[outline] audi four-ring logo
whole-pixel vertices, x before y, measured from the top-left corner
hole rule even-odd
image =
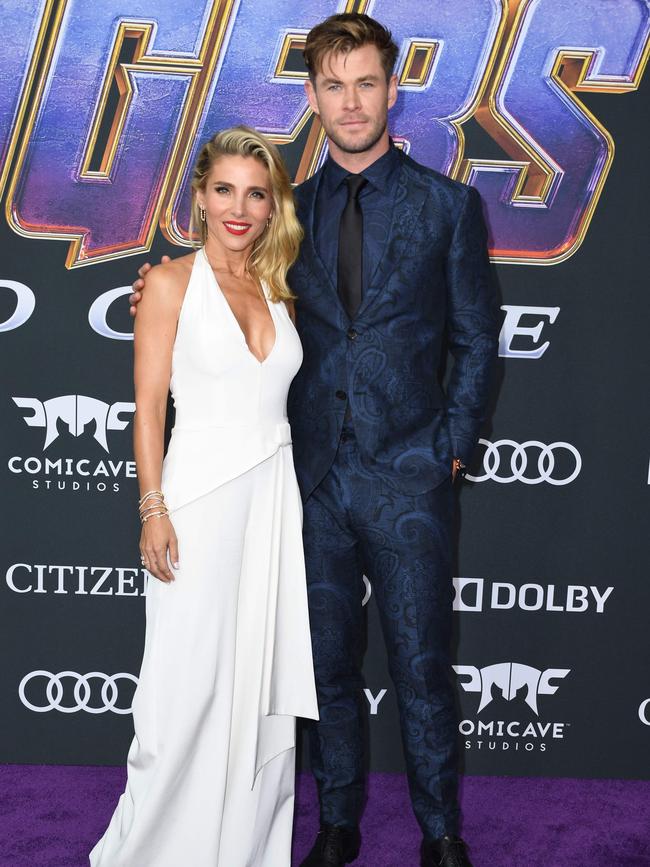
[[[502,439],[493,443],[482,438],[478,441],[486,448],[483,458],[484,474],[475,476],[467,474],[466,478],[473,482],[483,482],[490,479],[496,482],[503,484],[519,481],[529,485],[539,484],[543,482],[558,486],[566,485],[574,481],[580,472],[582,464],[581,455],[572,444],[560,441],[547,444],[534,440],[530,440],[520,444],[510,439]],[[554,473],[556,466],[556,457],[563,452],[567,452],[574,467],[571,473],[562,477]],[[504,469],[501,474],[503,453],[506,452],[511,449],[509,473]],[[537,451],[536,466],[537,475],[525,475],[531,457],[534,461]]]
[[[41,713],[57,710],[63,713],[74,713],[82,710],[92,714],[100,714],[108,711],[123,715],[131,713],[131,707],[118,707],[119,690],[118,681],[128,680],[137,686],[138,680],[134,675],[125,672],[110,675],[100,672],[90,672],[84,675],[71,671],[64,671],[57,674],[39,669],[28,674],[21,680],[18,691],[21,702],[30,710]],[[39,687],[44,693],[44,703],[35,704],[27,698],[25,690],[28,684],[34,680],[39,683]],[[72,704],[68,698],[64,704],[64,679],[74,682]],[[101,688],[97,697],[97,689],[93,690],[91,681],[101,682]],[[94,691],[95,696],[91,704],[91,696]]]

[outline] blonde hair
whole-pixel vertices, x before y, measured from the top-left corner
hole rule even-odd
[[[273,216],[269,225],[255,243],[247,264],[248,271],[268,285],[270,298],[273,302],[294,300],[294,296],[289,288],[286,278],[288,270],[297,258],[303,232],[295,212],[291,182],[277,148],[264,136],[251,127],[242,125],[219,131],[201,149],[193,171],[192,182],[192,201],[190,223],[190,235],[198,235],[203,246],[207,239],[207,225],[201,218],[196,192],[205,189],[206,183],[215,161],[222,156],[233,156],[253,157],[258,160],[267,168],[270,178],[273,203]]]

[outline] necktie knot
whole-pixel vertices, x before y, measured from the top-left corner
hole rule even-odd
[[[356,200],[362,188],[366,185],[367,181],[363,175],[359,174],[348,174],[345,179],[348,189],[348,200]]]

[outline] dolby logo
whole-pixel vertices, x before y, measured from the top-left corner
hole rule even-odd
[[[529,582],[518,586],[513,583],[479,578],[453,577],[455,593],[452,609],[459,612],[479,612],[517,609],[526,612],[541,611],[563,613],[604,613],[605,605],[613,591],[614,587],[599,588],[592,585],[545,585]]]

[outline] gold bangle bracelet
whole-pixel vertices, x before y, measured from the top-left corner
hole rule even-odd
[[[150,490],[143,495],[139,500],[139,506],[143,505],[145,501],[154,495],[158,495],[160,497],[164,499],[164,495],[162,491],[156,490]]]
[[[141,517],[150,512],[155,512],[153,511],[164,509],[166,512],[167,508],[163,501],[154,504],[146,508],[139,511],[140,517]]]
[[[164,516],[168,515],[168,511],[168,510],[155,512],[151,514],[146,515],[141,518],[141,523],[144,524],[151,518],[154,517]]]

